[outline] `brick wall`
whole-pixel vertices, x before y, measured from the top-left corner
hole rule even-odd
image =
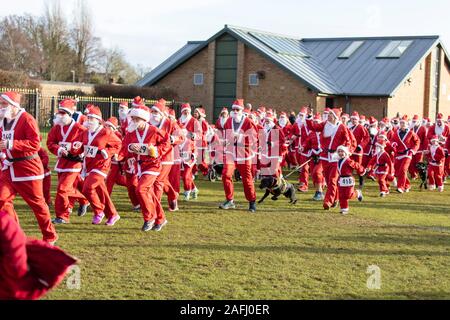
[[[367,117],[372,116],[380,120],[384,117],[384,113],[387,108],[388,104],[388,98],[364,97],[350,97],[350,115],[353,111],[357,111],[360,114],[364,115]],[[395,115],[388,112],[387,116],[391,117]]]
[[[425,89],[426,83],[426,62],[424,59],[411,73],[407,78],[411,80],[410,82],[406,81],[402,83],[395,93],[393,98],[389,99],[388,104],[388,112],[387,116],[391,118],[398,113],[402,115],[406,114],[412,116],[416,114],[421,118],[424,114]]]
[[[448,62],[444,61],[444,53],[442,50],[441,67],[440,90],[440,92],[439,111],[443,113],[446,117],[450,114],[450,66]]]

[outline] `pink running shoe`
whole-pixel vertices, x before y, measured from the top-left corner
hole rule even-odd
[[[105,215],[106,214],[102,213],[98,215],[94,215],[92,222],[93,225],[100,225],[102,221],[105,216]]]
[[[120,220],[121,217],[117,214],[116,215],[108,219],[106,223],[107,226],[114,226],[116,222]]]

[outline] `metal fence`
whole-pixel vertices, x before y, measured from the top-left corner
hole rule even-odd
[[[12,91],[17,92],[22,94],[21,106],[29,113],[34,116],[38,123],[42,134],[45,136],[51,128],[53,116],[57,109],[59,101],[68,98],[76,99],[78,102],[78,110],[82,112],[89,103],[97,106],[101,109],[103,117],[105,120],[112,116],[118,117],[118,107],[121,101],[126,101],[131,103],[134,99],[114,97],[76,96],[45,96],[37,89],[0,88],[0,92]],[[166,104],[175,110],[178,116],[179,115],[182,102],[170,101]],[[145,100],[145,105],[150,106],[157,102],[154,100]]]

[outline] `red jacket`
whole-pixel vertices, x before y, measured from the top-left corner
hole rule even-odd
[[[119,159],[124,159],[131,160],[135,168],[135,171],[140,178],[143,175],[153,175],[158,176],[161,168],[161,161],[162,155],[166,154],[171,148],[169,135],[165,132],[153,126],[146,124],[145,129],[127,133],[123,141],[121,150],[119,155]],[[148,145],[154,145],[158,150],[158,157],[154,158],[148,155]],[[139,144],[142,146],[140,154],[132,152],[129,148],[131,144]]]
[[[58,248],[39,240],[28,240],[16,221],[5,213],[0,212],[0,300],[5,300],[16,299],[27,300],[38,299],[51,289],[58,285],[63,279],[69,267],[76,263],[76,259],[71,257]]]
[[[69,160],[68,157],[58,156],[58,149],[63,145],[69,152],[69,157],[79,154],[78,150],[74,152],[73,145],[74,142],[82,142],[84,134],[87,130],[84,126],[74,121],[70,125],[64,126],[56,125],[52,127],[48,135],[47,143],[47,147],[50,152],[58,157],[55,167],[55,171],[60,173],[65,172],[81,172],[82,167],[82,163],[73,160]]]
[[[305,140],[303,145],[302,148],[301,154],[306,157],[310,157],[314,155],[317,156],[322,152],[320,142],[320,133],[318,132],[310,132],[307,139]]]
[[[394,171],[393,163],[391,158],[388,152],[384,151],[383,152],[379,154],[375,154],[370,160],[366,168],[370,170],[376,167],[375,174],[382,174],[393,175]]]
[[[370,140],[370,135],[367,129],[363,126],[359,124],[349,129],[353,134],[356,140],[357,146],[358,147],[360,151],[357,153],[363,153],[363,150],[365,150]]]
[[[44,148],[41,147],[38,152],[38,154],[42,162],[44,168],[44,172],[45,176],[47,176],[51,175],[51,172],[49,168],[49,156],[47,152]]]
[[[161,165],[170,165],[174,164],[175,155],[174,154],[174,146],[181,144],[185,139],[185,137],[181,135],[175,133],[180,130],[180,128],[177,122],[169,119],[170,118],[163,118],[158,128],[160,130],[165,134],[169,135],[170,141],[170,145],[167,149],[166,153],[161,155]]]
[[[427,137],[428,141],[431,140],[432,136],[437,135],[438,137],[442,136],[445,138],[447,138],[450,134],[450,129],[448,125],[444,123],[443,125],[442,132],[439,134],[436,129],[436,124],[432,125],[428,130]]]
[[[348,129],[343,123],[338,123],[338,127],[334,133],[329,137],[324,137],[324,129],[327,122],[323,122],[318,124],[309,119],[306,119],[308,127],[312,130],[317,132],[321,132],[320,138],[320,142],[322,149],[320,156],[321,160],[324,160],[330,162],[335,162],[337,161],[332,159],[332,155],[336,152],[337,148],[342,145],[348,147],[352,153],[352,140]]]
[[[38,126],[34,118],[23,109],[19,113],[9,126],[9,130],[7,130],[5,118],[0,129],[2,140],[8,141],[8,148],[5,150],[1,150],[6,156],[2,170],[10,170],[11,177],[13,182],[24,181],[39,180],[44,178],[44,170],[41,159],[39,157],[38,152],[41,148],[40,144],[41,140]],[[23,159],[24,157],[29,159],[15,162],[7,160]]]
[[[241,162],[251,161],[256,155],[258,148],[258,132],[256,126],[253,121],[246,117],[243,118],[238,128],[234,128],[234,123],[232,118],[230,117],[225,124],[223,132],[223,140],[226,145],[224,152],[227,154],[227,161],[237,161]]]
[[[363,166],[349,158],[346,158],[338,160],[337,165],[338,173],[340,178],[338,184],[338,186],[343,187],[347,187],[354,186],[354,183],[353,172],[355,169],[358,175],[363,175],[365,171]],[[353,185],[344,185],[342,178],[351,178],[352,183]]]
[[[418,152],[422,152],[426,150],[427,150],[429,142],[428,144],[427,134],[428,132],[426,126],[419,126],[418,128],[414,128],[414,132],[416,133],[420,140],[420,146]]]
[[[431,147],[430,145],[428,149],[429,153],[428,152],[427,157],[429,165],[436,166],[443,166],[445,161],[445,152],[443,147],[439,146],[433,151],[432,152]]]
[[[283,131],[279,126],[275,125],[268,133],[266,130],[260,130],[259,133],[258,139],[260,147],[260,158],[263,164],[267,164],[272,159],[277,159],[281,162],[283,158],[287,152],[287,147],[285,144],[285,137]]]
[[[412,159],[412,155],[414,155],[418,150],[420,146],[420,141],[417,135],[410,129],[406,129],[408,130],[405,136],[401,140],[400,134],[401,130],[397,130],[391,141],[392,146],[395,151],[395,157],[399,160],[404,158],[408,158]]]

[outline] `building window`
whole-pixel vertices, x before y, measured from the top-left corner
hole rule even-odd
[[[203,73],[198,73],[200,74],[194,74],[194,85],[199,86],[200,86],[204,84],[204,77]]]
[[[396,40],[394,41],[390,41],[389,43],[382,51],[377,57],[378,58],[400,58],[402,55],[413,42],[412,40]]]
[[[249,85],[252,86],[258,86],[259,84],[259,79],[258,74],[254,73],[256,74],[250,74],[249,77]]]
[[[325,107],[328,108],[334,108],[334,98],[331,98],[330,97],[326,98],[326,100]]]
[[[348,59],[352,54],[356,52],[356,50],[360,48],[363,45],[364,41],[353,41],[341,54],[341,55],[337,57],[340,59]]]

